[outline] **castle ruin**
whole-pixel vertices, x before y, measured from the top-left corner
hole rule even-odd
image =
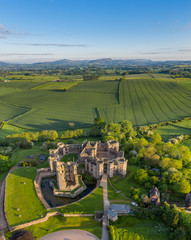
[[[50,155],[49,157],[49,161],[51,172],[55,172],[57,176],[58,185],[60,190],[70,188],[69,186],[76,186],[78,183],[77,167],[77,163],[64,163],[60,161],[65,155],[74,153],[79,155],[79,159],[76,161],[81,164],[85,164],[85,170],[89,173],[95,178],[98,179],[105,173],[110,177],[112,177],[117,174],[124,176],[126,175],[127,163],[129,161],[124,158],[124,152],[119,150],[119,142],[112,140],[103,143],[97,141],[95,142],[85,141],[81,144],[65,144],[61,142],[57,144],[57,149],[53,150],[49,150]]]

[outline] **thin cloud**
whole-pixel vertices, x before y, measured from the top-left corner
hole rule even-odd
[[[181,52],[190,52],[191,50],[191,49],[179,49],[176,51]]]
[[[48,56],[55,55],[52,53],[33,53],[35,54],[27,53],[0,53],[0,56]]]
[[[6,28],[3,24],[0,24],[0,38],[6,38],[10,36],[44,36],[44,34],[32,34],[28,32],[16,31],[15,31],[11,29]]]
[[[67,44],[51,43],[26,43],[22,44],[18,43],[11,43],[9,44],[22,45],[30,46],[43,47],[88,47],[88,45],[82,44]]]

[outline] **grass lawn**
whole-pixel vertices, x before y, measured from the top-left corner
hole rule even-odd
[[[160,220],[153,220],[147,219],[141,220],[133,216],[121,216],[115,223],[111,222],[110,225],[112,225],[116,227],[117,228],[115,232],[114,233],[114,237],[110,240],[118,239],[122,240],[126,240],[127,239],[125,236],[125,232],[132,233],[136,233],[145,238],[145,239],[154,240],[162,240],[160,239],[166,240],[168,239],[169,233],[165,226],[163,224]],[[129,239],[134,239],[136,238],[128,238]],[[136,239],[140,239],[141,238],[137,238]],[[129,234],[126,235],[127,237]]]
[[[138,168],[137,166],[132,165],[127,167],[127,173],[125,177],[115,176],[112,179],[111,177],[111,182],[114,187],[126,196],[129,197],[130,188],[132,187],[136,187],[138,186],[135,181],[133,177],[134,174]],[[116,197],[112,194],[110,194],[110,196],[111,198]]]
[[[73,162],[77,161],[78,157],[78,154],[67,154],[69,155],[65,155],[61,160],[61,161],[67,163],[65,162],[70,162],[71,161]]]
[[[118,204],[122,204],[124,203],[129,204],[131,201],[122,196],[118,193],[115,192],[115,191],[111,186],[108,180],[108,198],[110,202],[110,204],[115,204],[113,203]]]
[[[53,232],[70,229],[79,229],[83,230],[88,231],[100,238],[101,240],[102,228],[101,222],[96,222],[93,217],[69,217],[55,216],[49,218],[48,221],[31,226],[27,228],[27,229],[32,231],[33,235],[33,236],[37,237],[34,239],[39,239],[44,236]],[[12,233],[7,232],[5,237],[10,237]]]
[[[191,129],[182,128],[174,125],[166,125],[168,126],[163,126],[154,131],[155,132],[160,134],[162,138],[163,141],[167,141],[171,138],[177,137],[177,136],[185,134],[191,134]]]
[[[37,219],[41,218],[41,215],[45,216],[46,212],[46,210],[37,197],[33,182],[36,175],[36,168],[27,168],[22,167],[22,168],[17,169],[9,175],[8,179],[7,180],[6,190],[5,209],[8,221],[11,226],[17,225]],[[16,210],[19,209],[18,211]],[[18,216],[21,215],[20,217]]]
[[[63,213],[93,213],[96,211],[102,211],[103,209],[103,189],[101,186],[97,188],[93,193],[89,195],[85,198],[78,202],[65,207],[60,208],[59,211]]]

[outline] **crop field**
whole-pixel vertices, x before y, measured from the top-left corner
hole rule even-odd
[[[154,77],[149,74],[130,74],[126,76],[125,77],[125,78],[130,79],[151,79]]]
[[[9,89],[10,92],[11,89],[11,87],[13,92],[13,90],[17,91],[17,89],[30,89],[40,85],[44,83],[42,82],[35,82],[19,81],[13,81],[9,82],[0,82],[0,91],[3,86],[5,90],[8,89]]]
[[[101,81],[97,80],[99,81],[95,81],[87,82],[89,81],[83,82],[79,83],[81,84],[75,85],[72,89],[71,87],[70,91],[75,92],[73,91],[80,92],[89,92],[106,93],[113,93],[115,94],[117,92],[119,81]]]
[[[159,79],[172,79],[172,77],[168,74],[151,74],[154,78]]]
[[[191,111],[190,107],[191,103],[191,97],[188,89],[178,85],[174,82],[163,81],[155,80],[141,80],[128,80],[124,81],[120,84],[119,105],[111,106],[104,108],[100,108],[101,115],[109,122],[118,122],[124,119],[130,120],[135,126],[161,122],[165,121],[169,121],[175,119],[180,119],[191,115]]]
[[[93,121],[96,116],[96,106],[106,106],[110,104],[116,104],[116,99],[115,94],[109,94],[90,92],[86,92],[84,95],[84,92],[62,92],[43,90],[27,90],[16,94],[12,94],[11,98],[7,95],[2,97],[4,102],[8,102],[7,101],[11,104],[18,104],[16,105],[30,108],[29,111],[19,115],[11,120],[10,123],[17,126],[25,128],[38,130],[45,129],[57,129],[55,130],[66,129],[72,127],[79,128],[89,126],[93,123]],[[3,115],[0,116],[3,118]],[[5,118],[8,120],[8,117]]]
[[[189,120],[185,120],[181,122],[173,123],[173,125],[178,126],[184,128],[190,129],[191,131],[191,119],[187,119]]]
[[[42,84],[36,86],[31,89],[36,90],[63,90],[67,89],[67,90],[71,87],[75,86],[75,85],[79,83],[76,81],[70,81],[68,82],[49,82]]]
[[[0,86],[0,121],[7,121],[11,124],[18,127],[35,130],[50,129],[61,130],[73,128],[82,128],[92,126],[94,118],[98,116],[98,108],[102,117],[108,122],[119,122],[125,119],[131,121],[134,126],[144,125],[177,119],[181,119],[185,117],[191,116],[191,100],[190,89],[185,85],[177,83],[176,80],[158,80],[152,78],[148,79],[130,79],[122,81],[105,80],[99,81],[50,82],[16,82],[1,83]],[[61,90],[68,88],[68,91]],[[5,83],[8,88],[4,87]]]

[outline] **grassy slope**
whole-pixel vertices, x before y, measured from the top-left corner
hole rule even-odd
[[[28,227],[27,229],[32,231],[34,236],[38,239],[39,239],[45,235],[49,234],[53,232],[70,229],[79,229],[83,230],[88,231],[100,238],[101,240],[102,228],[101,222],[96,222],[93,217],[67,217],[65,218],[61,216],[55,216],[50,218],[49,217],[48,221]],[[11,233],[6,233],[6,237],[10,237]]]
[[[132,232],[137,233],[141,235],[145,238],[151,240],[162,240],[160,239],[167,240],[168,238],[168,231],[165,227],[160,221],[161,220],[146,220],[148,219],[140,220],[133,216],[126,216],[122,217],[119,217],[119,220],[114,223],[110,223],[118,228],[119,228],[121,234],[119,234],[121,238],[118,239],[125,240],[123,237],[124,230],[126,229],[130,232]]]
[[[65,207],[59,208],[59,211],[63,213],[94,213],[95,211],[99,211],[103,210],[103,189],[102,187],[98,187],[93,193],[89,195],[85,198],[78,202]]]
[[[118,204],[120,204],[124,203],[129,204],[130,202],[129,200],[119,194],[120,193],[115,192],[115,191],[111,186],[108,180],[108,198],[110,202],[110,204],[115,204],[113,203]]]
[[[111,182],[112,184],[116,189],[121,191],[125,196],[129,197],[129,192],[131,187],[136,187],[137,185],[133,177],[133,176],[136,171],[138,167],[136,166],[128,166],[127,169],[127,173],[125,177],[123,178],[119,176],[113,176],[115,177],[111,178]]]
[[[10,174],[7,180],[6,190],[5,209],[8,221],[11,226],[17,225],[30,221],[41,218],[41,215],[45,216],[46,212],[46,210],[41,203],[36,194],[33,182],[36,175],[36,168],[19,168]],[[17,211],[17,208],[21,210]],[[18,216],[21,215],[21,217]],[[25,182],[26,184],[23,183]]]

